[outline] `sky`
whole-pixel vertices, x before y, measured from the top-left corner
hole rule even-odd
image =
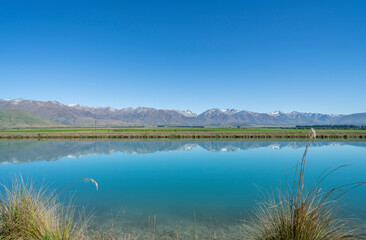
[[[0,10],[0,98],[11,99],[55,100],[65,104],[77,103],[92,106],[110,106],[116,108],[145,106],[163,109],[188,109],[198,113],[211,108],[231,108],[258,112],[291,111],[350,114],[348,113],[366,112],[366,0],[288,1],[284,0],[200,1],[196,0],[168,1],[92,1],[30,1],[2,0]]]

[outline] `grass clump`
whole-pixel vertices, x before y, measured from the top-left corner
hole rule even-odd
[[[310,144],[310,139],[304,152],[302,160],[297,164],[293,187],[285,194],[280,192],[260,204],[253,217],[249,221],[245,223],[246,232],[248,240],[329,240],[360,239],[354,233],[354,231],[348,228],[345,221],[338,218],[337,214],[338,210],[338,206],[336,200],[341,196],[352,189],[365,183],[359,183],[349,184],[329,190],[328,192],[322,192],[319,185],[327,176],[342,166],[332,170],[327,170],[323,172],[309,191],[305,191],[304,177],[305,171],[306,155]],[[311,139],[316,137],[315,132],[312,128]],[[335,195],[339,190],[341,193]]]
[[[32,183],[25,183],[21,177],[12,180],[10,188],[4,185],[0,193],[0,239],[3,240],[13,239],[56,240],[87,239],[86,233],[87,227],[90,217],[85,217],[85,215],[80,213],[79,217],[75,218],[75,211],[71,204],[65,206],[58,202],[57,198],[58,194],[57,192],[50,193],[47,189],[43,188],[36,189]]]

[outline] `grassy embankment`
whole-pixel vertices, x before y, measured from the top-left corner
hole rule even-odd
[[[286,128],[227,128],[95,128],[97,129],[88,128],[60,129],[52,128],[46,129],[30,129],[8,130],[0,130],[0,138],[10,139],[25,138],[88,138],[125,139],[136,138],[167,139],[171,138],[176,139],[184,138],[191,139],[208,139],[212,138],[225,139],[269,139],[273,138],[286,139],[295,139],[293,138],[306,139],[308,136],[308,130],[304,129]],[[330,129],[328,130],[317,130],[319,140],[320,139],[366,139],[366,130],[336,130]]]

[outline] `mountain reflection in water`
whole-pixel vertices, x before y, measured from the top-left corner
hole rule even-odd
[[[46,160],[51,161],[66,157],[80,157],[88,155],[109,154],[120,152],[127,154],[145,154],[157,152],[189,151],[197,148],[201,148],[211,152],[248,150],[258,148],[272,148],[276,149],[289,148],[304,148],[307,142],[301,141],[297,142],[275,141],[28,141],[0,140],[0,164],[5,163],[18,163],[40,161]],[[366,142],[313,142],[311,147],[335,146],[348,145],[362,147],[366,147]]]

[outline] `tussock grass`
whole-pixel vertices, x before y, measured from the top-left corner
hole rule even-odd
[[[37,190],[32,183],[25,183],[21,177],[13,179],[10,188],[4,185],[0,193],[0,239],[8,240],[9,239],[26,239],[59,240],[88,239],[86,233],[88,224],[91,217],[80,212],[79,217],[75,218],[75,211],[71,203],[65,206],[57,201],[58,192],[49,192],[46,188],[41,187]]]
[[[306,156],[310,143],[309,139],[302,160],[297,164],[293,187],[286,194],[280,191],[275,195],[268,197],[264,202],[259,204],[258,208],[253,217],[249,221],[245,223],[245,227],[248,240],[330,240],[359,239],[360,236],[356,236],[355,231],[347,227],[347,222],[337,217],[338,207],[337,199],[354,188],[364,184],[363,182],[343,185],[345,186],[334,188],[326,192],[322,192],[319,185],[324,180],[333,172],[344,166],[331,170],[327,170],[322,173],[309,191],[305,190],[304,178],[305,170]],[[310,139],[315,138],[316,134],[312,129]]]
[[[82,178],[70,183],[58,191],[50,191],[46,188],[42,187],[36,187],[32,182],[26,181],[26,183],[21,176],[12,179],[10,186],[2,185],[0,192],[0,240],[99,240],[135,240],[139,238],[130,234],[120,234],[117,236],[111,232],[88,234],[88,226],[92,218],[91,215],[87,215],[83,212],[79,212],[75,218],[75,210],[72,202],[66,205],[61,204],[58,200],[58,196],[64,192],[70,185],[80,182],[92,183],[98,191],[98,184],[94,179],[88,178]]]

